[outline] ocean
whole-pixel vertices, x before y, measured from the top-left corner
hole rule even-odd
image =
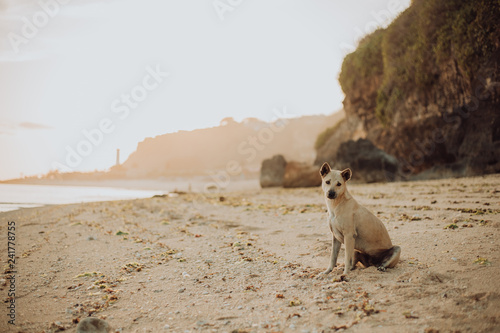
[[[37,185],[13,184],[0,184],[0,212],[15,210],[22,208],[36,207],[45,205],[64,204],[87,202],[119,200],[134,199],[151,197],[157,194],[163,194],[166,192],[149,190],[138,190],[115,188],[105,187],[71,186]]]

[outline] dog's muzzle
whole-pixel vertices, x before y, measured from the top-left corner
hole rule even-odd
[[[335,199],[337,196],[336,192],[332,190],[328,191],[327,195],[328,199]]]

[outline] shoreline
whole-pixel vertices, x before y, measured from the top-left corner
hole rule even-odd
[[[122,200],[127,200],[151,197],[155,195],[164,195],[167,191],[129,189],[114,187],[78,186],[71,185],[63,186],[59,185],[31,184],[0,184],[0,211],[8,211],[26,208],[40,207],[46,205],[52,205],[91,202]]]
[[[191,192],[203,192],[207,186],[220,184],[225,187],[218,186],[219,191],[237,191],[238,188],[255,190],[260,188],[259,182],[259,178],[251,179],[235,179],[231,180],[212,178],[205,176],[198,176],[190,178],[179,177],[156,179],[125,179],[93,180],[67,180],[63,181],[57,180],[40,179],[36,181],[30,180],[12,180],[0,182],[0,184],[31,185],[66,186],[99,187],[119,188],[123,189],[142,190],[165,191],[172,192],[176,191]]]

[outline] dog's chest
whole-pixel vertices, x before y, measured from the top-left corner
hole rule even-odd
[[[331,231],[336,239],[343,243],[344,239],[342,228],[338,220],[335,216],[336,215],[330,214],[329,219],[329,226]]]

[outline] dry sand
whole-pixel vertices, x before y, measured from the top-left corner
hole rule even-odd
[[[327,268],[331,243],[321,189],[274,189],[229,193],[207,196],[188,194],[171,197],[34,208],[0,214],[0,255],[3,268],[7,262],[7,223],[16,221],[16,326],[8,325],[6,302],[0,311],[0,332],[53,332],[64,329],[75,331],[77,321],[90,315],[105,319],[118,332],[183,332],[187,331],[244,332],[327,332],[345,329],[350,332],[490,332],[500,331],[500,175],[474,178],[350,186],[350,192],[384,222],[394,243],[402,247],[401,262],[394,268],[382,273],[373,268],[359,268],[349,274],[346,281],[339,281],[343,264],[343,247],[339,259],[339,267],[325,278],[317,274]],[[8,275],[4,273],[0,294],[3,301],[7,301]],[[453,224],[457,229],[444,228]]]

